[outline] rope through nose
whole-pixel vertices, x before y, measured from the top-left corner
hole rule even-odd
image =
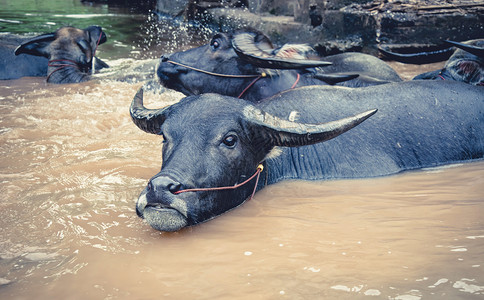
[[[180,190],[174,193],[174,194],[178,194],[186,192],[212,191],[229,190],[230,190],[238,188],[246,184],[251,181],[254,177],[257,177],[254,189],[249,200],[254,196],[258,183],[260,175],[260,174],[263,170],[263,165],[259,164],[255,173],[249,178],[243,182],[235,185],[233,186],[217,187],[211,188],[197,188]]]
[[[248,75],[240,75],[224,74],[212,72],[193,67],[185,64],[173,61],[167,58],[165,58],[167,62],[176,65],[184,67],[192,70],[210,75],[222,77],[237,78],[252,78],[262,76],[260,77],[264,77],[267,75],[264,73],[260,74]]]
[[[101,32],[98,38],[95,49],[94,49],[92,57],[92,72],[90,73],[94,74],[95,72],[95,67],[96,59],[95,55],[100,42],[102,37],[102,33],[103,33],[101,29]]]
[[[258,80],[267,76],[268,75],[264,72],[260,74],[248,75],[238,75],[226,74],[216,73],[204,70],[187,65],[179,62],[173,61],[165,57],[161,59],[165,62],[172,63],[170,64],[181,66],[191,70],[210,75],[214,76],[232,78],[255,78],[239,95],[237,98],[241,98],[246,92],[249,89],[255,84]],[[293,85],[292,84],[291,89],[295,88],[300,79],[300,75],[298,72],[297,77],[297,78]]]

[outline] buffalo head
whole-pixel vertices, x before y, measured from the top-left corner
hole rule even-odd
[[[306,77],[297,79],[298,73],[308,73],[305,69],[332,64],[327,62],[307,59],[311,48],[306,45],[288,45],[275,49],[268,37],[260,32],[253,30],[245,30],[233,33],[218,33],[211,39],[210,43],[202,46],[173,54],[169,56],[162,56],[157,72],[160,82],[167,87],[181,92],[187,95],[196,95],[204,93],[215,93],[253,100],[259,100],[283,90],[288,89],[298,80],[299,86],[311,84],[321,84],[321,81]],[[256,87],[246,91],[256,80]],[[347,80],[351,76],[344,76],[343,80]],[[290,69],[299,69],[298,71]]]
[[[135,96],[130,109],[132,119],[139,128],[147,132],[163,136],[162,163],[161,171],[152,178],[139,197],[136,207],[138,215],[143,218],[154,228],[161,231],[175,231],[181,228],[209,220],[243,203],[255,190],[257,183],[254,179],[239,187],[226,190],[207,190],[204,188],[230,187],[245,181],[255,174],[258,167],[275,147],[296,147],[324,142],[337,136],[356,126],[373,114],[376,110],[370,111],[337,121],[321,124],[303,124],[280,119],[261,110],[249,102],[215,94],[207,94],[188,97],[173,105],[162,109],[148,109],[143,106],[143,94],[141,89]],[[200,192],[191,189],[203,188]],[[259,188],[263,186],[261,181]]]
[[[382,53],[391,59],[405,63],[419,64],[436,62],[448,59],[443,69],[424,73],[416,76],[414,79],[434,80],[450,80],[459,81],[475,85],[484,85],[484,39],[477,39],[460,43],[452,41],[445,41],[446,47],[431,51],[427,51],[415,53],[402,54],[386,50],[382,48],[379,49]],[[455,46],[457,49],[452,55]]]
[[[448,41],[446,42],[458,48],[445,64],[444,69],[440,70],[440,74],[443,78],[464,82],[475,85],[484,85],[484,39],[479,39],[477,40],[473,40],[462,43]]]
[[[55,32],[41,35],[31,39],[21,44],[15,51],[15,55],[26,54],[45,57],[49,59],[47,75],[47,81],[53,83],[69,83],[87,81],[92,70],[92,65],[96,50],[98,46],[106,41],[106,36],[101,27],[97,26],[91,26],[84,29],[79,29],[72,27],[62,27]],[[98,64],[96,68],[107,67],[103,62],[96,60]]]

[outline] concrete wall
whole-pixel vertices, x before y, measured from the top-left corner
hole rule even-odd
[[[359,48],[366,52],[375,53],[377,44],[440,44],[445,38],[460,41],[478,38],[482,38],[482,25],[484,21],[483,6],[474,8],[463,14],[461,10],[421,11],[417,13],[412,9],[402,12],[401,8],[395,12],[388,11],[386,7],[380,7],[384,3],[392,7],[400,4],[387,2],[374,2],[363,6],[357,3],[367,3],[367,0],[244,0],[249,4],[249,9],[221,8],[204,9],[202,20],[212,25],[217,26],[223,31],[248,26],[253,27],[265,33],[277,44],[290,43],[308,43],[320,49],[327,49],[319,52],[330,52],[334,49],[345,50]],[[174,16],[182,14],[184,9],[196,1],[200,1],[203,5],[217,0],[158,0],[158,9],[163,12]],[[321,26],[312,26],[310,21],[309,12],[311,6],[315,6],[322,18]]]
[[[178,16],[184,13],[185,10],[188,5],[189,1],[190,0],[157,0],[156,10],[161,13],[166,14],[172,16]]]
[[[288,0],[246,0],[248,3],[248,8],[250,12],[262,15],[289,16],[294,17],[296,21],[309,24],[309,5],[317,5],[317,7],[323,11],[332,10],[336,10],[353,3],[364,3],[370,0]],[[202,2],[204,1],[190,0],[157,0],[157,11],[173,16],[180,15],[190,3],[198,2]]]
[[[269,14],[283,16],[294,16],[296,8],[300,7],[300,2],[308,0],[249,0],[249,11],[253,13],[260,14]]]

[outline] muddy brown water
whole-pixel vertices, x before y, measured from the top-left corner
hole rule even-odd
[[[394,299],[405,300],[428,299],[484,299],[484,162],[480,161],[409,172],[382,178],[317,182],[287,181],[267,187],[242,206],[209,222],[174,233],[161,233],[152,229],[134,214],[135,200],[147,182],[160,168],[161,138],[141,132],[132,124],[128,112],[130,102],[140,84],[94,81],[81,84],[47,85],[41,77],[0,82],[0,299]],[[146,94],[147,106],[158,107],[176,102],[181,94],[171,93],[161,96]],[[399,64],[392,64],[410,78],[413,71]]]

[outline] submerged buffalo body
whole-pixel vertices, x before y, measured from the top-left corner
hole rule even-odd
[[[19,45],[30,39],[19,35],[6,34],[8,35],[0,35],[0,80],[17,79],[23,77],[39,77],[47,75],[48,62],[48,58],[39,56],[27,55],[22,55],[18,56],[14,54]]]
[[[54,83],[73,83],[87,81],[92,73],[92,64],[95,53],[98,46],[106,41],[106,35],[99,26],[91,26],[84,29],[79,29],[72,27],[63,27],[52,33],[45,34],[31,38],[12,35],[8,35],[0,36],[1,45],[0,48],[0,80],[13,79],[28,76],[47,76],[47,82]],[[95,63],[95,68],[100,69],[108,66],[103,62],[96,58]]]
[[[243,31],[232,34],[220,33],[215,35],[209,44],[196,48],[162,57],[157,72],[160,82],[167,87],[174,89],[188,95],[196,95],[204,93],[216,93],[256,101],[273,95],[279,92],[297,86],[334,84],[342,80],[341,85],[356,86],[373,85],[401,80],[397,73],[384,62],[370,55],[359,53],[348,53],[325,57],[325,62],[306,60],[310,51],[308,45],[285,45],[279,49],[274,49],[270,40],[260,32],[248,31]]]
[[[253,193],[256,178],[237,188],[221,190],[189,190],[199,188],[232,187],[256,174],[259,163],[264,165],[257,188],[286,179],[322,180],[326,179],[371,177],[398,173],[404,170],[435,166],[465,160],[482,158],[484,151],[484,88],[456,82],[411,81],[356,89],[340,87],[315,86],[298,88],[281,93],[258,104],[230,97],[212,94],[188,97],[173,105],[159,110],[143,108],[141,91],[134,99],[131,108],[131,115],[136,125],[147,132],[163,135],[162,170],[152,178],[139,197],[136,208],[138,215],[144,218],[153,228],[163,231],[173,231],[211,219],[241,204]],[[355,115],[376,108],[378,112],[360,125],[348,130],[370,116],[374,111]],[[357,116],[322,125],[309,125],[344,118],[350,115]],[[342,136],[331,139],[347,130]]]

